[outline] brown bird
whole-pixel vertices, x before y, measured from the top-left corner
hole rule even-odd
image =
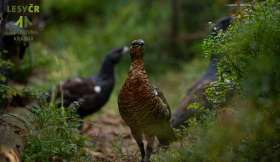
[[[134,40],[131,45],[130,50],[131,60],[131,64],[128,76],[119,94],[118,101],[119,111],[121,116],[125,122],[130,128],[133,136],[136,141],[141,152],[142,160],[146,162],[149,161],[150,155],[153,149],[153,145],[155,137],[156,136],[159,141],[162,145],[169,145],[171,142],[176,140],[176,136],[174,132],[170,122],[171,114],[170,108],[162,92],[158,89],[152,86],[149,81],[144,65],[143,61],[144,49],[144,41],[140,39],[141,40]],[[144,149],[143,139],[142,135],[144,134],[147,143],[146,152]]]

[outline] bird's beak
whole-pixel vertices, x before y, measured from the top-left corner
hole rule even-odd
[[[127,52],[129,48],[125,46],[122,51],[122,55],[123,54]]]
[[[145,44],[144,41],[140,41],[139,45],[144,45]]]

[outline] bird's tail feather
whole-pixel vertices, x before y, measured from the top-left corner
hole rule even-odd
[[[177,139],[175,132],[173,129],[173,128],[170,123],[168,124],[166,124],[165,128],[160,131],[160,132],[156,134],[158,141],[159,139],[160,144],[164,145],[168,145],[172,142],[176,141]]]

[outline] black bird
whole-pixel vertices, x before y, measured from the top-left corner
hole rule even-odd
[[[95,112],[99,110],[108,100],[113,88],[115,82],[114,77],[114,67],[120,60],[123,56],[126,51],[128,51],[128,47],[122,48],[116,48],[109,51],[103,61],[99,74],[87,77],[79,77],[71,78],[66,81],[62,82],[56,86],[56,91],[52,91],[52,89],[48,90],[48,93],[51,94],[54,92],[56,92],[55,98],[61,98],[61,102],[65,106],[70,106],[75,101],[82,102],[77,111],[77,112],[82,118]],[[50,101],[50,96],[47,100]]]
[[[209,86],[211,82],[217,81],[218,79],[216,74],[218,73],[217,65],[217,61],[215,60],[214,56],[216,55],[212,54],[206,71],[203,76],[197,79],[189,86],[185,95],[183,99],[172,118],[172,123],[175,128],[179,129],[181,125],[186,126],[189,124],[185,122],[199,112],[198,111],[191,109],[187,109],[190,104],[195,102],[199,103],[205,107],[205,109],[210,109],[212,108],[204,94],[204,88],[205,86]],[[220,30],[226,31],[227,27],[229,26],[231,21],[231,17],[220,18],[215,24],[217,29],[213,29],[212,34],[213,36],[217,35],[217,30]],[[195,99],[194,95],[198,96],[198,99]]]

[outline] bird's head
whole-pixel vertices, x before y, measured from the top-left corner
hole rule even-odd
[[[132,59],[138,59],[143,57],[144,53],[144,41],[141,39],[137,40],[135,40],[131,43],[130,50],[130,54]]]
[[[215,22],[215,26],[216,28],[212,30],[212,35],[215,36],[219,33],[217,32],[221,30],[224,32],[225,32],[231,23],[232,17],[225,17],[223,18],[222,18]]]
[[[114,64],[118,63],[124,54],[128,51],[128,47],[124,47],[122,48],[115,48],[108,52],[106,59],[110,60],[110,62]]]

